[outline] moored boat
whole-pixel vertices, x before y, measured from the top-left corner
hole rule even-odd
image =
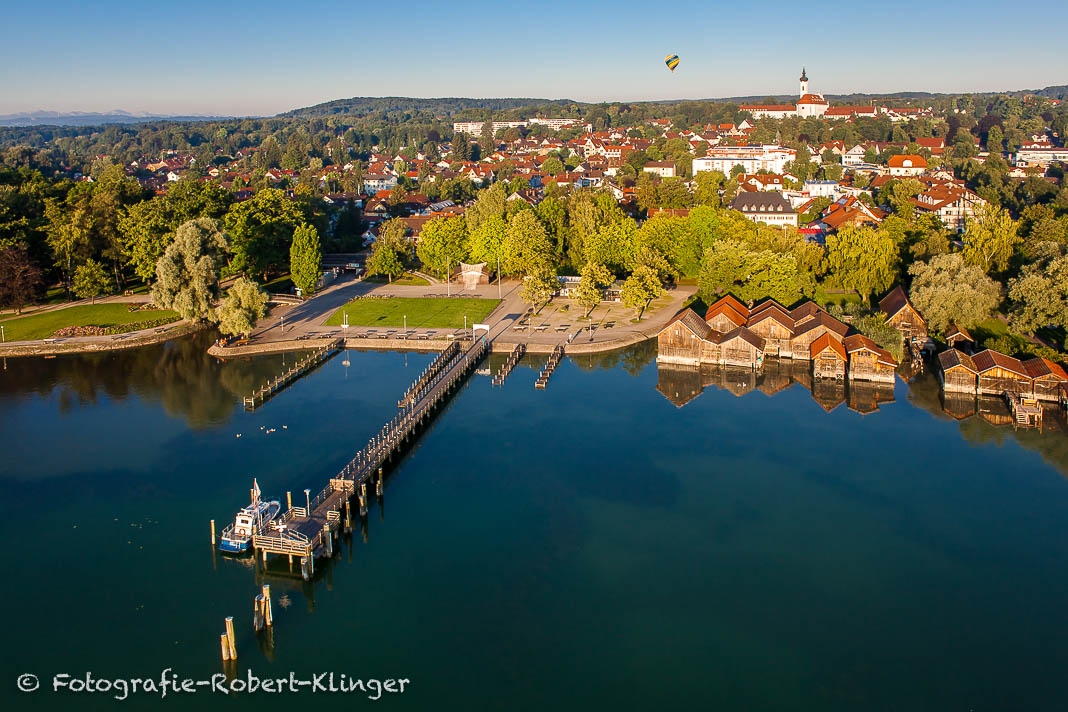
[[[279,500],[265,500],[261,499],[259,487],[254,478],[251,504],[238,511],[233,522],[223,530],[220,540],[219,547],[221,552],[238,554],[247,552],[251,545],[253,535],[261,532],[277,517],[281,509]]]

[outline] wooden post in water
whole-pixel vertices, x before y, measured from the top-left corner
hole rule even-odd
[[[231,660],[230,655],[229,644],[227,636],[224,632],[221,636],[221,651],[222,661],[227,662]]]
[[[273,626],[273,613],[270,595],[270,587],[268,584],[264,584],[262,588],[262,594],[264,601],[264,619],[265,625],[269,627]]]
[[[345,528],[346,532],[351,532],[351,500],[347,499],[345,503]]]
[[[291,491],[287,491],[286,495],[287,499],[287,511],[291,509],[292,509],[292,498]]]
[[[327,557],[333,557],[333,549],[332,532],[328,523],[324,523],[322,536],[324,541],[324,544],[326,549]]]
[[[216,541],[215,524],[214,519],[210,520],[211,536],[211,543],[214,548]]]
[[[359,494],[359,513],[361,517],[367,517],[368,509],[366,495],[366,484],[361,482]]]
[[[378,469],[378,479],[376,485],[376,495],[381,497],[383,493],[383,470],[380,466]]]
[[[264,600],[262,594],[258,594],[254,600],[254,631],[258,633],[264,628]]]
[[[230,659],[235,661],[237,658],[234,629],[233,619],[232,615],[225,618],[226,635],[225,636],[229,647]]]

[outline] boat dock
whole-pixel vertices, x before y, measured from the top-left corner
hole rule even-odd
[[[515,345],[515,346],[505,362],[494,376],[492,382],[493,386],[503,385],[504,382],[521,359],[525,352],[525,344],[521,343]]]
[[[1013,415],[1015,427],[1040,427],[1042,423],[1043,411],[1041,406],[1035,398],[1026,397],[1019,394],[1006,392],[1004,396]]]
[[[281,375],[269,381],[249,396],[243,398],[243,403],[246,410],[254,410],[294,381],[323,363],[343,348],[344,340],[339,337],[328,344],[317,349],[299,361]]]
[[[454,390],[477,365],[490,347],[487,337],[481,336],[463,345],[457,342],[441,353],[406,393],[399,405],[399,412],[383,426],[341,471],[313,498],[308,490],[303,506],[292,506],[291,496],[287,495],[286,511],[266,530],[254,533],[252,540],[253,554],[262,556],[265,563],[270,553],[300,558],[302,577],[309,580],[314,573],[314,559],[333,556],[335,541],[343,526],[347,532],[352,530],[352,497],[357,499],[360,517],[368,512],[368,483],[374,484],[377,496],[383,493],[383,464],[402,450],[419,429],[434,416],[436,407],[451,396]]]
[[[545,389],[550,378],[564,356],[564,347],[558,344],[554,349],[547,362],[544,369],[540,373],[538,378],[535,383],[535,389]]]

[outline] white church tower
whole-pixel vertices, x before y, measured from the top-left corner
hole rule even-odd
[[[808,80],[806,72],[804,67],[799,81],[800,85],[799,92],[799,96],[803,97],[804,95],[808,94]]]

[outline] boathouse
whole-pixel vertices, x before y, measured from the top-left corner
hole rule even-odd
[[[813,366],[813,376],[817,379],[827,378],[839,380],[845,380],[848,356],[843,344],[829,334],[823,334],[810,346],[810,356]]]
[[[916,309],[912,305],[901,286],[897,286],[879,302],[879,308],[886,316],[886,323],[892,326],[902,333],[903,339],[906,345],[916,342],[920,344],[921,348],[925,347],[929,339],[926,322]]]
[[[987,348],[973,357],[978,376],[978,394],[991,394],[1000,396],[1004,393],[1030,393],[1032,389],[1032,383],[1031,378],[1022,362],[1015,358]]]
[[[895,381],[897,362],[889,353],[881,348],[866,336],[859,334],[854,334],[844,338],[842,343],[848,355],[848,377],[850,381],[857,380],[892,383]]]
[[[765,355],[781,358],[794,358],[793,347],[794,320],[786,309],[774,301],[768,301],[761,305],[758,309],[751,312],[746,327],[763,338],[765,343]]]
[[[1058,401],[1063,384],[1068,384],[1068,373],[1058,364],[1041,357],[1037,357],[1023,362],[1024,367],[1032,381],[1032,388],[1031,392],[1034,398],[1043,400]]]
[[[955,348],[951,348],[939,354],[939,379],[946,393],[964,393],[977,394],[978,371],[972,358],[967,354]]]
[[[972,353],[975,345],[974,338],[963,327],[958,327],[955,323],[951,323],[946,333],[946,342],[948,347],[958,349],[968,354]]]

